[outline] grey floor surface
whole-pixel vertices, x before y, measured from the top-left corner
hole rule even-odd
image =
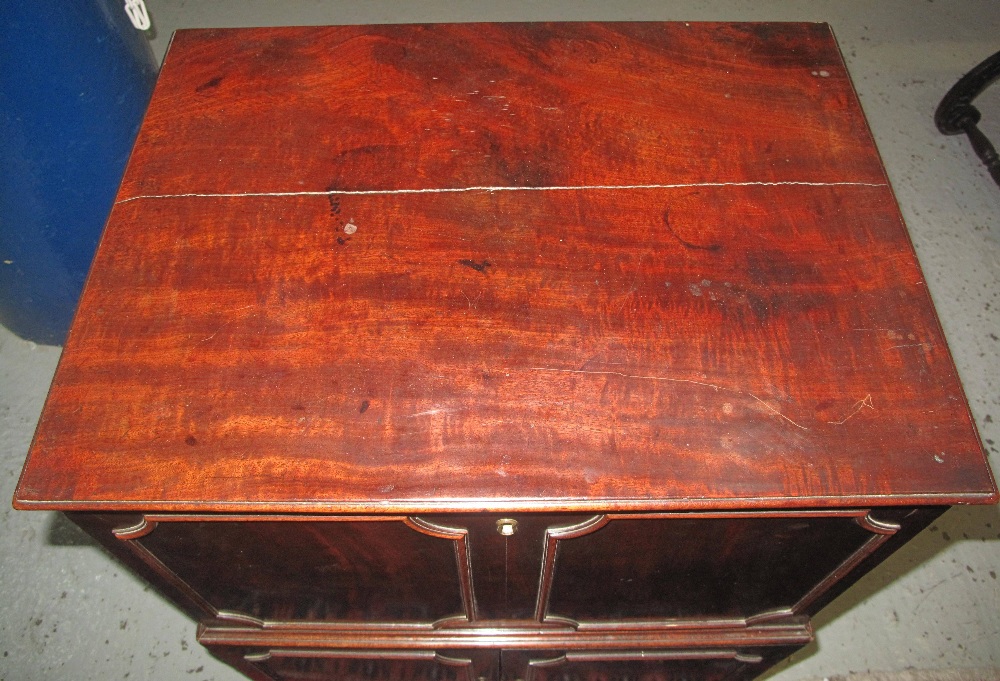
[[[943,137],[933,128],[932,113],[941,96],[963,72],[1000,48],[1000,2],[989,0],[758,2],[527,1],[515,2],[269,2],[146,0],[155,24],[154,51],[162,58],[172,30],[183,27],[406,22],[544,20],[804,20],[829,22],[837,35],[910,231],[994,468],[999,469],[1000,408],[1000,192],[979,165],[964,138]],[[9,503],[60,349],[34,346],[0,329],[0,518],[0,681],[143,679],[233,680],[242,677],[209,657],[195,641],[193,625],[54,513],[12,511]],[[853,672],[907,672],[909,678],[919,678],[914,670],[967,670],[963,678],[1000,678],[1000,652],[1000,511],[995,507],[957,507],[840,598],[817,619],[819,640],[773,672],[772,681],[793,681],[846,675]],[[985,113],[985,130],[1000,143],[1000,87],[999,83],[977,102]]]

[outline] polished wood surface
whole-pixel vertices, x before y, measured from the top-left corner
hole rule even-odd
[[[610,24],[384,26],[181,31],[172,43],[53,384],[15,499],[17,508],[58,508],[199,623],[198,641],[252,679],[485,681],[751,679],[813,639],[810,617],[954,503],[994,502],[996,489],[909,239],[831,33],[824,24]]]
[[[825,24],[621,24],[399,26],[181,31],[173,41],[83,298],[16,496],[20,508],[421,513],[440,509],[614,510],[989,502],[997,493],[918,264],[834,40]]]

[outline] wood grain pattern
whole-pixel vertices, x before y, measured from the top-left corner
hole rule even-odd
[[[821,24],[767,24],[557,23],[324,27],[179,31],[171,44],[120,198],[154,194],[461,187],[473,185],[532,186],[755,180],[886,182],[829,27]]]
[[[21,508],[205,511],[425,513],[438,510],[648,510],[990,502],[996,489],[917,262],[834,41],[825,25],[535,24],[297,28],[179,32],[171,47],[48,399],[15,502]]]

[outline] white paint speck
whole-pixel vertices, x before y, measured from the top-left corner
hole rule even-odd
[[[350,222],[344,226],[344,232],[348,235],[352,235],[357,232],[357,226]]]
[[[933,458],[938,463],[944,463],[944,458],[940,455],[935,454]]]

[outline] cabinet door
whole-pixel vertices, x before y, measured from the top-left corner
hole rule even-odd
[[[284,623],[390,624],[427,625],[444,620],[469,620],[475,615],[465,529],[438,525],[415,518],[390,516],[348,517],[302,517],[150,514],[130,517],[113,514],[78,514],[73,519],[130,563],[138,563],[156,582],[182,597],[199,620],[207,616],[229,621],[273,625]]]
[[[280,649],[252,650],[224,647],[210,647],[213,654],[258,681],[480,681],[495,681],[499,675],[499,653],[491,651],[462,650],[434,651],[394,650]]]
[[[761,649],[659,650],[626,651],[503,651],[501,658],[501,681],[736,681],[755,678],[772,665],[793,652],[795,648],[778,647]]]
[[[710,620],[714,622],[759,622],[770,618],[810,614],[839,583],[902,528],[897,522],[907,510],[888,511],[882,516],[893,520],[877,520],[866,510],[714,514],[710,513],[624,514],[596,516],[580,524],[554,526],[547,529],[535,618],[540,621],[588,623],[646,620]]]

